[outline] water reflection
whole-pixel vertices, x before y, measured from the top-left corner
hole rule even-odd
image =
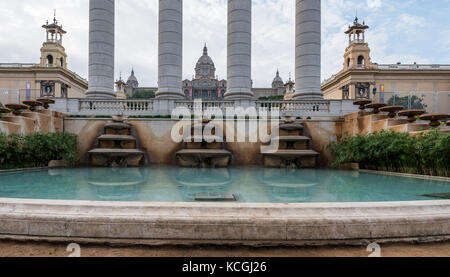
[[[229,193],[229,186],[233,180],[231,172],[228,168],[213,169],[205,168],[178,168],[175,178],[175,181],[179,186],[183,201],[194,201],[197,195],[206,193],[211,194],[220,194]]]
[[[149,170],[145,168],[93,168],[88,171],[87,181],[91,188],[96,200],[109,201],[137,201],[139,198],[141,185],[147,182],[149,178]]]
[[[308,170],[277,169],[263,169],[262,175],[259,178],[264,185],[266,193],[271,202],[282,203],[289,203],[310,202],[315,193],[314,187],[318,186],[320,182],[319,178],[316,173],[316,171]]]

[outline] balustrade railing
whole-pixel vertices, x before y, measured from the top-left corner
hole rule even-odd
[[[79,99],[79,111],[84,114],[90,113],[95,114],[109,115],[112,114],[137,115],[147,114],[151,114],[154,108],[153,104],[153,100],[101,100]]]
[[[283,115],[315,115],[328,114],[331,112],[331,108],[330,101],[257,101],[256,103],[257,109],[261,110],[265,110],[269,112],[275,109],[279,109],[282,116]]]
[[[182,100],[180,101],[176,101],[175,104],[175,108],[184,107],[185,107],[192,111],[195,109],[200,109],[203,111],[209,109],[219,109],[225,112],[227,108],[234,108],[235,106],[235,102],[233,101],[198,101]]]
[[[55,99],[56,103],[52,107],[53,110],[73,115],[125,115],[129,116],[133,115],[142,116],[170,115],[174,109],[182,107],[187,108],[192,114],[196,110],[204,111],[209,110],[219,109],[225,114],[231,110],[238,108],[241,102],[219,100],[215,101],[166,100],[155,99],[139,100],[111,100],[89,99]],[[305,101],[252,101],[244,103],[244,110],[250,107],[254,107],[259,112],[270,112],[278,109],[281,116],[295,116],[299,117],[306,116],[316,117],[327,116],[340,116],[357,110],[351,101],[343,100],[307,100]]]

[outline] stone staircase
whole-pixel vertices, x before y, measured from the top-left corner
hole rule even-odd
[[[188,167],[206,168],[225,167],[230,165],[232,157],[232,153],[224,148],[223,137],[216,136],[218,128],[222,126],[215,125],[211,132],[211,136],[197,135],[190,135],[185,137],[184,142],[184,149],[177,152],[176,155],[177,164],[181,166]],[[209,123],[209,121],[204,119],[201,123],[194,122],[191,127],[191,134],[204,134],[205,128]]]
[[[112,123],[109,123],[104,126],[102,134],[98,137],[97,137],[94,149],[88,152],[90,164],[92,166],[115,167],[134,167],[142,165],[146,163],[146,153],[139,149],[139,145],[137,137],[134,133],[133,127],[129,124],[125,123],[121,120],[116,120]]]
[[[279,136],[271,138],[271,144],[275,139],[279,144],[279,148],[274,151],[270,151],[262,152],[263,158],[264,166],[268,167],[291,168],[314,168],[318,166],[318,159],[320,154],[318,152],[311,150],[311,139],[303,135],[304,127],[303,125],[294,121],[287,121],[279,126]]]

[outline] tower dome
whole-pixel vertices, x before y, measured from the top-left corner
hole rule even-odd
[[[131,74],[128,79],[126,84],[131,87],[133,88],[137,88],[139,87],[139,83],[134,73],[134,69],[132,69]]]
[[[278,69],[275,77],[272,83],[272,88],[276,89],[277,88],[284,87],[284,83],[282,79],[279,74],[279,73]]]
[[[196,65],[195,71],[196,73],[196,78],[198,79],[203,78],[207,78],[214,79],[215,77],[215,72],[216,70],[214,62],[208,54],[208,50],[206,44],[205,45],[203,49],[203,54],[199,59]]]

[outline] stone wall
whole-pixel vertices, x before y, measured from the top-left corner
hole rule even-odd
[[[172,129],[178,121],[167,119],[132,119],[125,122],[134,126],[143,149],[148,152],[151,165],[175,165],[175,152],[183,148],[183,143],[176,143],[171,138]],[[325,167],[329,162],[331,157],[327,149],[328,144],[333,141],[339,140],[342,136],[342,128],[343,122],[338,118],[331,117],[303,121],[305,128],[305,135],[312,137],[313,149],[321,154],[320,164]],[[64,128],[66,133],[71,133],[79,135],[78,143],[80,164],[87,165],[87,152],[93,148],[96,139],[102,131],[103,126],[112,120],[100,119],[76,118],[65,118],[64,123]],[[225,144],[226,148],[233,153],[232,166],[247,165],[262,165],[261,142],[249,142],[248,135],[245,135],[247,142],[229,142]],[[230,122],[224,123],[220,121],[218,124],[223,127],[225,137],[232,132],[233,124]],[[191,124],[191,121],[183,121],[180,126]],[[235,132],[235,138],[239,134]],[[259,132],[258,128],[254,131]],[[248,120],[245,124],[249,124]]]

